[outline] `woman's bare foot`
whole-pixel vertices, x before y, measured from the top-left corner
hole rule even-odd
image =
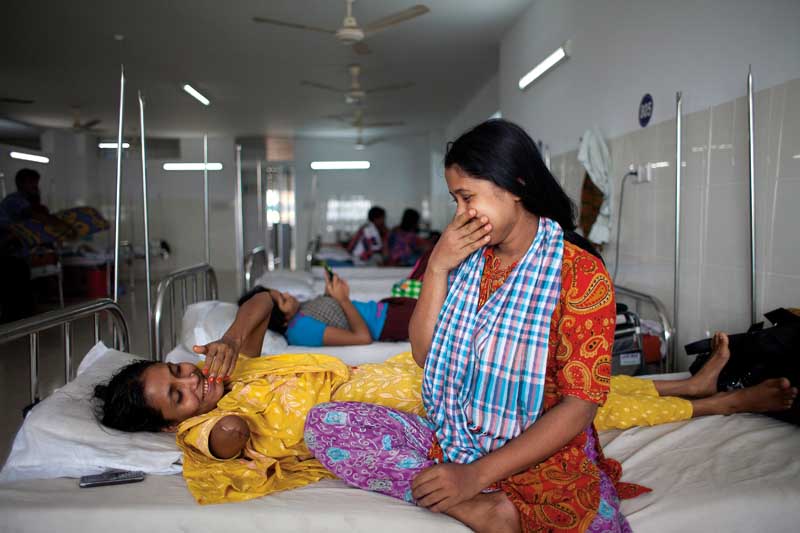
[[[797,387],[792,387],[788,379],[784,378],[767,379],[758,385],[728,392],[719,393],[711,397],[693,402],[695,409],[694,416],[700,416],[704,414],[721,414],[725,415],[748,412],[758,413],[782,411],[790,408],[797,397],[798,391]]]
[[[727,335],[723,332],[716,332],[712,340],[713,351],[711,356],[704,366],[693,376],[688,381],[688,396],[701,398],[711,396],[717,393],[717,382],[720,373],[730,359],[729,340]]]
[[[495,533],[516,533],[521,530],[518,511],[502,490],[494,493],[480,494],[446,511],[446,513],[460,521],[478,533],[490,532]]]

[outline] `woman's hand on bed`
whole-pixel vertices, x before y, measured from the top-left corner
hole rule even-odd
[[[204,354],[206,358],[203,373],[208,377],[209,381],[214,381],[221,382],[224,378],[228,378],[234,370],[238,357],[240,346],[238,342],[233,339],[224,336],[221,338],[205,345],[195,345],[193,349],[195,353]]]
[[[473,208],[455,216],[446,228],[434,248],[428,263],[428,268],[440,272],[448,272],[454,269],[469,255],[490,241],[490,232],[492,227],[486,216],[479,216]]]
[[[433,466],[423,471],[415,477],[412,483],[412,494],[418,505],[425,507],[434,512],[445,512],[452,507],[470,499],[479,494],[484,487],[480,487],[478,476],[472,465],[467,464],[447,463]]]

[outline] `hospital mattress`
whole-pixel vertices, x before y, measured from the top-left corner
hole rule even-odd
[[[350,346],[336,346],[314,347],[290,345],[282,349],[280,353],[311,353],[331,355],[340,359],[347,364],[353,366],[368,363],[375,363],[382,362],[391,357],[400,353],[411,351],[410,342],[376,342],[368,345]],[[166,355],[166,361],[174,363],[185,362],[198,363],[199,357],[180,344]]]
[[[707,530],[733,532],[767,531],[776,533],[797,531],[797,505],[800,500],[800,428],[758,415],[712,416],[654,427],[605,432],[601,436],[606,454],[623,462],[624,480],[642,483],[654,491],[623,503],[622,508],[636,533],[662,533]],[[75,479],[23,481],[0,485],[0,531],[51,531],[85,533],[107,531],[112,525],[116,533],[184,530],[275,531],[452,532],[468,530],[456,521],[381,495],[349,488],[339,481],[326,481],[300,489],[241,503],[206,506],[196,505],[180,476],[150,476],[141,484],[79,490]]]

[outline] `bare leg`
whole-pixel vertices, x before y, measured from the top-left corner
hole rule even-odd
[[[516,533],[521,531],[519,516],[517,509],[503,492],[499,491],[494,493],[480,494],[450,509],[444,513],[455,518],[473,530],[479,533],[489,532],[494,533]]]
[[[791,407],[798,394],[798,389],[792,386],[787,378],[768,379],[755,386],[728,392],[721,392],[709,397],[691,401],[693,408],[693,417],[718,414],[727,415],[737,413],[750,412],[757,413],[787,410]]]
[[[720,373],[727,363],[730,357],[728,336],[722,332],[716,332],[713,339],[714,348],[710,359],[695,375],[690,378],[682,380],[658,381],[653,382],[660,396],[674,396],[704,398],[717,394],[717,380]]]
[[[264,336],[266,332],[268,324],[267,320],[262,320],[245,339],[240,348],[240,353],[248,357],[259,357],[261,354],[261,350],[263,343]]]

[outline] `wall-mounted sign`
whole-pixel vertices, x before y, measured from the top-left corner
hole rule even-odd
[[[639,108],[638,117],[640,126],[645,127],[647,126],[652,116],[653,110],[653,101],[652,96],[648,93],[643,96]]]

